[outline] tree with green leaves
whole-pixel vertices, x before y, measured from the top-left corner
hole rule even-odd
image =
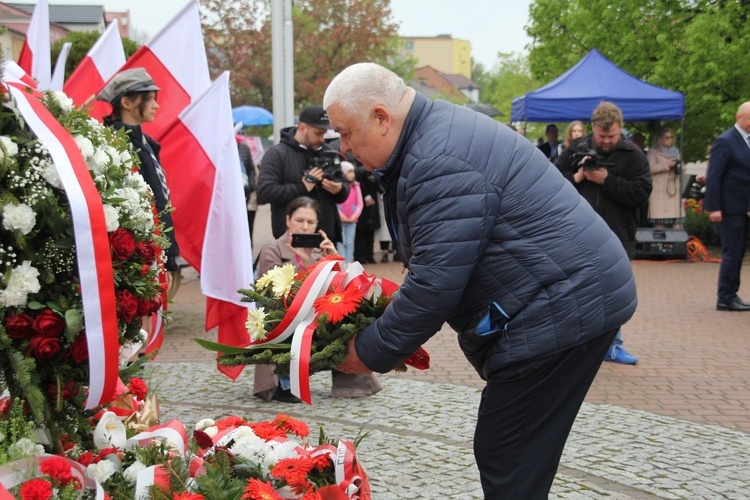
[[[71,41],[72,45],[66,61],[65,70],[65,80],[70,76],[102,34],[95,31],[71,31],[63,38],[53,43],[51,47],[51,61],[54,66],[64,43]],[[130,57],[139,47],[137,43],[127,38],[122,38],[126,59]]]
[[[293,4],[295,102],[298,108],[315,103],[320,103],[327,85],[337,73],[353,63],[367,61],[376,62],[388,67],[408,79],[414,67],[413,60],[401,56],[401,48],[397,33],[398,26],[392,19],[389,0],[298,0]],[[272,110],[272,76],[271,21],[268,3],[258,0],[240,0],[229,3],[222,0],[206,0],[201,6],[210,69],[213,76],[227,69],[232,72],[232,105],[254,104]]]
[[[747,22],[750,4],[749,0],[628,0],[620,2],[597,0],[558,2],[554,0],[537,0],[530,6],[530,19],[526,31],[532,39],[529,61],[532,74],[541,82],[548,82],[574,65],[590,50],[595,48],[624,70],[650,83],[683,93],[686,97],[685,142],[685,157],[688,161],[705,159],[707,149],[718,134],[734,123],[734,116],[739,105],[750,97],[750,82],[746,77],[748,70],[747,54],[750,50],[750,26]]]

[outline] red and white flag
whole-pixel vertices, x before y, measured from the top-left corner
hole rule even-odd
[[[92,99],[104,86],[106,82],[116,74],[126,61],[125,53],[119,29],[118,22],[115,18],[109,25],[77,67],[65,83],[63,90],[74,102],[76,106],[80,107]],[[100,120],[111,112],[111,105],[100,101],[94,101],[90,109],[91,116]]]
[[[174,210],[172,217],[181,255],[192,266],[200,272],[202,293],[207,296],[206,331],[218,326],[218,339],[220,343],[242,346],[248,345],[250,340],[245,325],[249,304],[241,302],[238,289],[247,287],[253,282],[252,255],[238,152],[234,135],[229,90],[229,74],[225,71],[208,89],[180,114],[179,118],[162,135],[161,159],[166,172]],[[239,376],[243,367],[220,367],[221,371],[232,378]]]
[[[38,81],[40,90],[46,90],[50,88],[51,80],[50,29],[48,0],[38,0],[33,12],[19,58],[18,63],[24,71]]]
[[[18,64],[13,61],[7,60],[3,62],[2,80],[5,82],[14,82],[23,84],[32,88],[36,89],[38,85],[36,81],[27,74]]]
[[[57,91],[62,91],[64,82],[65,68],[67,60],[72,44],[71,42],[65,42],[60,51],[51,79],[50,90]]]
[[[160,135],[188,104],[200,96],[211,84],[200,21],[199,5],[197,0],[192,0],[163,28],[134,54],[119,71],[137,67],[144,67],[160,89],[158,100],[160,108],[153,122],[142,124],[143,131],[161,143]]]

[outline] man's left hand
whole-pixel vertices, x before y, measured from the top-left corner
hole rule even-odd
[[[335,182],[324,178],[321,183],[323,189],[334,195],[338,194],[342,188],[342,182]]]
[[[604,182],[608,175],[608,170],[603,168],[599,168],[595,170],[583,170],[583,173],[586,179],[597,184],[602,185],[604,184]]]
[[[373,373],[359,358],[356,352],[355,343],[356,334],[348,343],[348,351],[345,359],[336,369],[344,373],[353,374],[360,374]]]

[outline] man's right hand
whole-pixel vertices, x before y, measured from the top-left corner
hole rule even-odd
[[[322,169],[318,167],[314,167],[303,175],[302,180],[303,185],[305,186],[308,192],[312,191],[318,183],[320,183],[323,179],[324,174]],[[309,182],[305,179],[309,176],[318,179],[317,183],[313,182]]]
[[[709,212],[709,218],[711,222],[717,222],[717,223],[722,221],[722,211],[712,211],[714,212]]]

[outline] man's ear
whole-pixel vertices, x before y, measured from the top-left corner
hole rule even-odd
[[[387,109],[381,105],[378,105],[373,108],[372,114],[376,122],[376,125],[380,128],[383,133],[387,133],[391,125],[391,116]]]

